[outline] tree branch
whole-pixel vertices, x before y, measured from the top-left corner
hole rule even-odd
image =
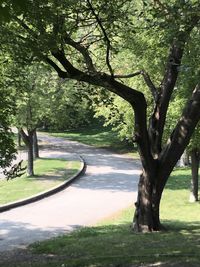
[[[50,65],[51,65],[58,74],[59,77],[65,79],[63,78],[67,78],[68,75],[67,72],[66,72],[62,70],[61,71],[61,67],[60,69],[59,66],[52,60],[48,57],[44,57],[44,60]]]
[[[82,72],[73,66],[70,62],[66,57],[64,53],[64,51],[59,50],[56,52],[52,52],[52,54],[61,64],[67,72],[69,77],[71,77],[73,80],[76,76],[77,77],[81,76],[83,72]]]
[[[198,24],[199,19],[196,15],[196,17],[191,17],[191,23],[187,22],[185,31],[178,30],[171,45],[171,50],[170,48],[167,64],[165,73],[158,92],[156,104],[155,108],[150,120],[149,129],[149,135],[151,140],[152,146],[152,151],[155,155],[159,155],[161,151],[162,147],[162,140],[166,117],[167,112],[169,104],[178,76],[179,72],[178,71],[178,67],[181,63],[183,55],[185,45],[193,28]]]
[[[155,101],[157,100],[158,96],[158,91],[157,89],[150,78],[150,76],[143,70],[142,69],[141,73],[143,76],[146,83],[150,90]]]
[[[121,79],[126,78],[131,78],[136,76],[141,75],[141,71],[137,71],[137,72],[125,75],[115,75],[112,77],[117,79],[120,78],[118,79],[123,78]]]
[[[175,36],[174,40],[172,43],[167,62],[166,70],[162,81],[160,85],[161,93],[162,95],[160,101],[160,109],[161,113],[166,113],[171,96],[179,74],[178,69],[181,63],[186,42],[189,37],[191,32],[195,26],[196,26],[199,21],[200,17],[199,16],[195,16],[190,18],[192,20],[188,22],[186,22],[186,27],[185,31],[183,31],[179,30]],[[162,123],[162,127],[164,127],[164,123]]]
[[[165,169],[165,165],[167,170],[171,172],[173,167],[180,157],[184,151],[184,150],[188,144],[191,136],[200,118],[200,84],[197,84],[191,98],[186,105],[182,114],[181,118],[174,129],[174,130],[171,135],[166,146],[160,155],[159,159],[163,164],[161,169]],[[173,152],[176,151],[176,153]]]
[[[144,76],[143,77],[145,82],[149,88],[155,101],[157,100],[158,94],[157,88],[155,86],[151,80],[149,75],[148,74],[148,73],[143,70],[139,71],[138,71],[134,73],[126,75],[115,75],[112,77],[117,78],[130,78],[140,75]]]
[[[105,39],[107,47],[106,52],[106,63],[110,72],[111,76],[112,78],[114,74],[114,73],[110,63],[110,53],[111,43],[109,39],[105,29],[102,24],[100,19],[96,13],[90,1],[88,0],[87,1],[87,2],[91,11],[95,18],[100,28],[101,29]]]
[[[67,44],[68,44],[74,48],[81,53],[85,60],[86,65],[89,71],[90,72],[92,73],[96,71],[92,61],[92,58],[91,58],[87,49],[87,48],[82,45],[78,42],[76,42],[72,39],[71,39],[69,35],[66,35],[64,39]]]
[[[20,25],[21,26],[33,37],[35,38],[39,37],[37,35],[29,26],[16,16],[14,18]]]

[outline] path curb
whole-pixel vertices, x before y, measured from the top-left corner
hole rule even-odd
[[[64,189],[70,185],[73,182],[85,173],[86,168],[86,164],[84,160],[81,156],[78,155],[79,158],[81,163],[81,167],[79,171],[66,181],[57,186],[52,188],[52,189],[44,191],[29,198],[22,199],[18,201],[9,203],[4,205],[0,205],[0,213],[7,211],[11,209],[15,208],[28,204],[35,202],[42,199],[50,196]]]

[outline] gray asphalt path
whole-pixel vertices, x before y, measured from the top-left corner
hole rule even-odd
[[[136,199],[138,178],[140,171],[140,164],[136,161],[124,156],[112,153],[104,149],[98,149],[72,141],[59,138],[50,137],[40,133],[39,139],[49,143],[49,148],[42,150],[41,156],[73,158],[77,158],[77,154],[81,155],[85,160],[87,165],[86,174],[83,176],[66,189],[52,196],[37,202],[5,212],[0,214],[0,251],[10,250],[18,248],[23,248],[33,242],[53,237],[73,230],[79,227],[93,224],[101,219],[110,215],[134,203]]]

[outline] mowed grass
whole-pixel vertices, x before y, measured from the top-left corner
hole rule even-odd
[[[115,152],[122,153],[128,153],[136,158],[139,158],[138,154],[135,149],[133,145],[133,144],[120,140],[116,132],[111,131],[111,129],[104,127],[89,127],[86,129],[82,129],[79,131],[71,131],[56,133],[50,133],[52,136],[66,138],[70,140],[76,141],[99,148],[106,148]]]
[[[35,167],[34,167],[36,176],[32,177],[27,177],[26,174],[20,177],[8,181],[4,179],[0,179],[0,205],[15,201],[21,199],[26,198],[51,188],[58,185],[66,180],[76,173],[80,169],[81,163],[78,161],[68,161],[65,159],[60,159],[40,158],[35,161]]]
[[[161,218],[163,223],[167,230],[162,232],[139,234],[134,233],[131,228],[131,224],[133,215],[133,207],[129,207],[125,210],[121,211],[102,221],[93,227],[89,227],[81,228],[69,234],[56,238],[42,242],[35,243],[28,248],[33,253],[34,261],[22,260],[15,266],[52,267],[60,266],[65,267],[77,267],[122,266],[131,267],[144,265],[149,266],[153,263],[163,267],[174,266],[178,266],[182,267],[189,266],[199,266],[200,258],[200,208],[199,203],[192,204],[188,202],[189,197],[190,169],[178,169],[173,172],[170,178],[163,196],[161,207]],[[38,263],[37,257],[40,257]],[[14,266],[8,264],[5,266]]]

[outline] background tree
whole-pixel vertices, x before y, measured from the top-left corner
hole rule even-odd
[[[36,159],[39,155],[36,131],[43,116],[46,112],[45,107],[46,109],[45,103],[48,102],[48,91],[47,89],[50,83],[48,79],[47,70],[41,65],[39,66],[37,62],[35,63],[31,62],[29,66],[20,66],[18,65],[14,66],[12,71],[15,71],[16,67],[20,70],[20,76],[17,82],[14,83],[13,88],[15,92],[16,106],[15,125],[19,130],[20,135],[21,135],[26,146],[28,151],[28,160],[27,173],[30,177],[34,175],[34,155]],[[43,91],[47,91],[45,95],[44,95]]]
[[[134,230],[139,231],[153,231],[162,229],[160,221],[159,212],[160,201],[165,185],[172,170],[188,144],[191,136],[200,118],[200,85],[195,83],[195,88],[186,105],[179,120],[170,135],[167,143],[163,144],[163,135],[169,104],[175,90],[183,78],[179,70],[185,58],[188,58],[190,44],[194,37],[199,39],[199,3],[195,1],[153,1],[108,1],[61,1],[50,1],[26,1],[23,14],[18,15],[10,2],[4,4],[9,11],[10,23],[1,28],[2,42],[6,39],[6,35],[11,34],[16,43],[25,50],[29,50],[52,66],[62,79],[71,79],[102,87],[120,96],[130,104],[134,112],[134,127],[135,131],[134,138],[137,143],[142,163],[142,173],[140,177],[134,222]],[[147,113],[147,99],[142,89],[131,88],[128,84],[120,79],[133,78],[137,76],[143,79],[151,94],[153,108],[149,119]],[[132,44],[130,48],[133,60],[130,66],[133,70],[130,74],[122,71],[122,62],[118,68],[114,68],[112,64],[118,56],[120,50],[126,45],[128,50],[130,42]],[[142,57],[149,58],[148,69],[143,68]],[[155,61],[157,70],[154,66]]]

